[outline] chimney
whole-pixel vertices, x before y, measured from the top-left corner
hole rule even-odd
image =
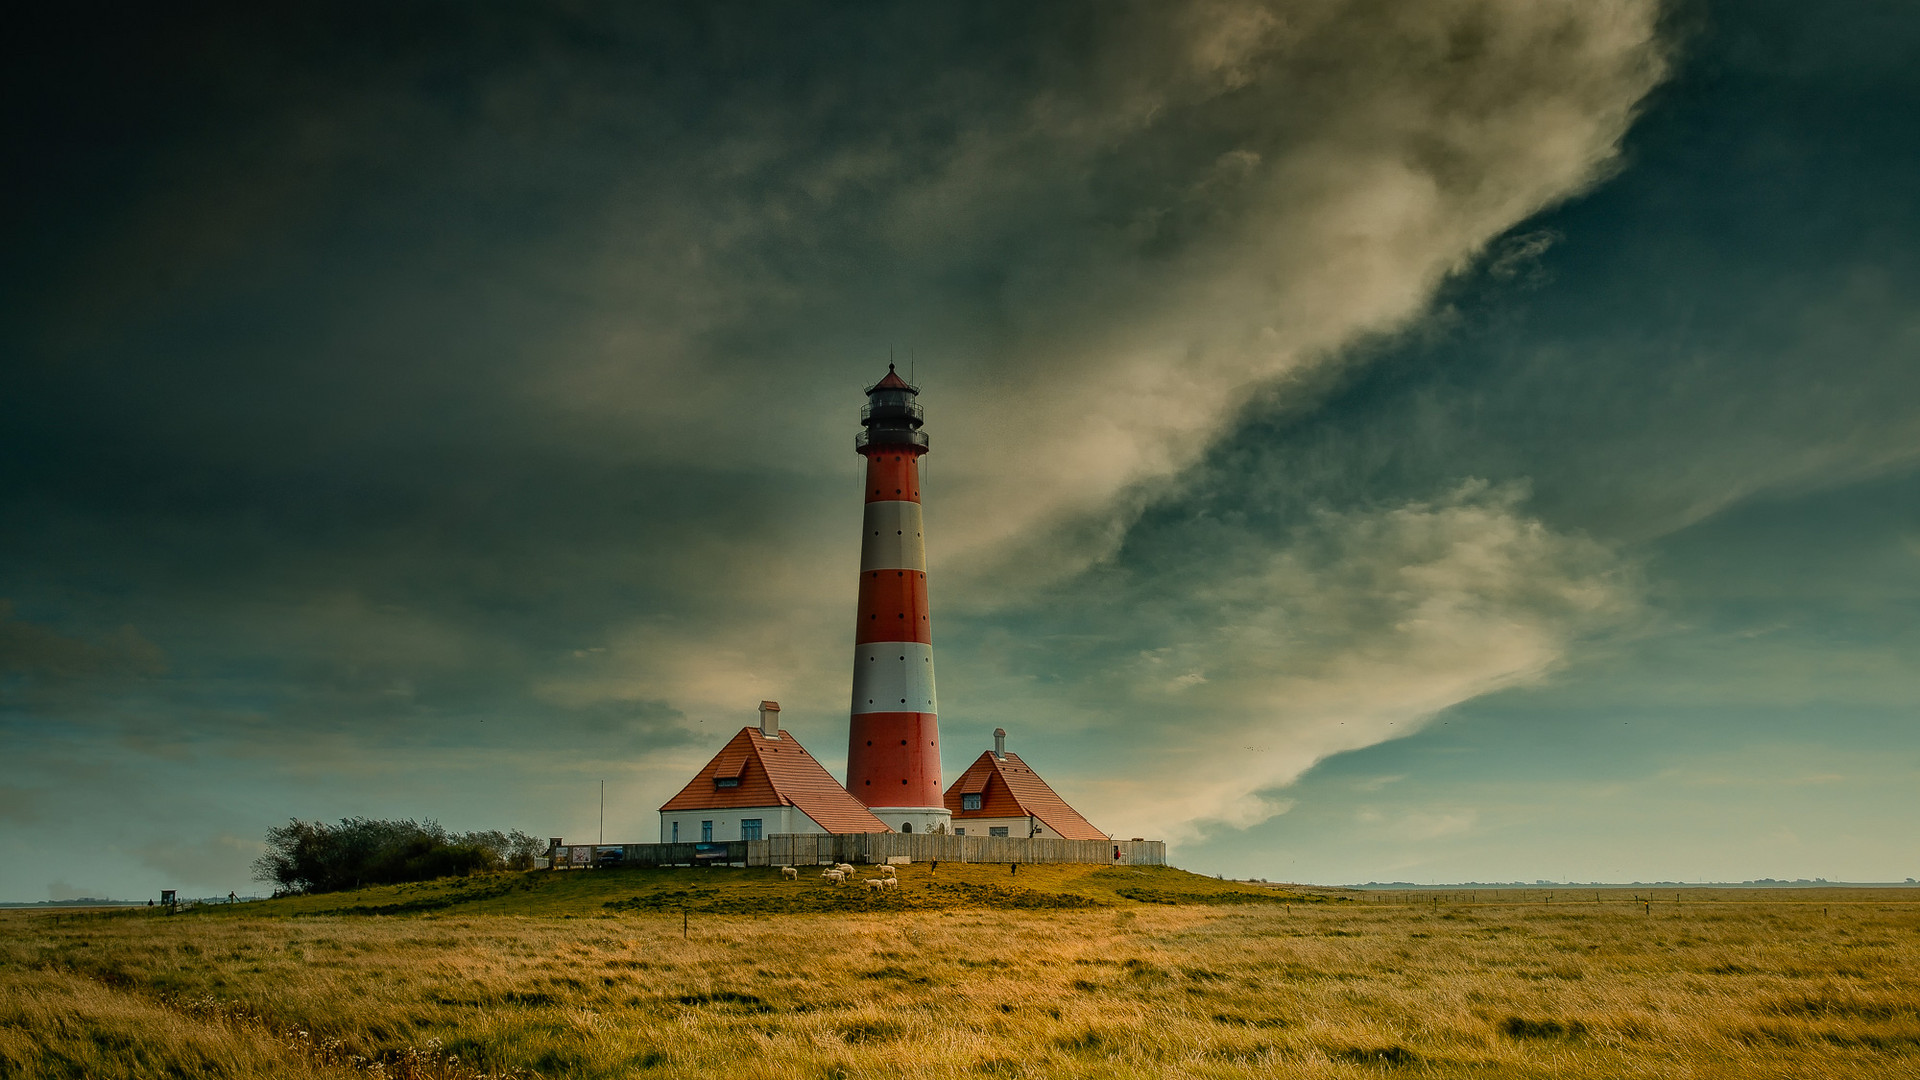
[[[763,701],[759,704],[760,729],[763,736],[767,738],[780,738],[779,718],[780,706],[776,701]]]
[[[994,755],[996,759],[1005,760],[1005,752],[1006,732],[1004,728],[996,728],[993,734],[994,742]]]

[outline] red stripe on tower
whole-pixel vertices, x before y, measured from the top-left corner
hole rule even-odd
[[[861,415],[864,429],[856,438],[856,451],[867,459],[864,519],[848,761],[848,790],[891,827],[902,832],[946,832],[951,815],[943,804],[918,463],[929,447],[917,388],[900,378],[890,364],[887,376],[867,390],[869,400]]]

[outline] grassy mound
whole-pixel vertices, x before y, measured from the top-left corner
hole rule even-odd
[[[1224,881],[1166,867],[1113,867],[1065,864],[1022,866],[1016,874],[1003,864],[944,864],[937,871],[927,865],[898,866],[899,888],[869,891],[859,880],[835,886],[820,877],[818,868],[801,868],[799,880],[787,881],[776,868],[630,868],[581,871],[506,873],[278,899],[227,908],[198,909],[208,914],[244,909],[248,914],[319,915],[487,914],[562,917],[627,912],[687,912],[748,915],[975,908],[1029,910],[1130,907],[1142,904],[1246,904],[1299,903],[1327,899],[1265,886]],[[857,878],[877,876],[877,868],[861,867]]]

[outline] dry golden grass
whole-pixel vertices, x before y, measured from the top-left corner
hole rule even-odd
[[[1138,905],[1066,912],[971,909],[755,916],[694,915],[685,941],[679,914],[585,911],[583,917],[459,913],[393,916],[210,914],[9,915],[0,920],[0,1075],[24,1077],[367,1075],[468,1076],[490,1073],[590,1077],[719,1075],[772,1078],[1049,1076],[1912,1077],[1920,1074],[1920,907],[1910,895],[1838,892],[1771,899],[1702,891],[1645,910],[1627,902],[1530,904],[1378,903],[1212,906]],[[438,1042],[429,1056],[397,1057]]]

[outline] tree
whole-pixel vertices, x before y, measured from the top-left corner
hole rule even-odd
[[[451,833],[434,821],[382,820],[355,817],[341,820],[338,825],[292,819],[286,825],[267,830],[267,851],[254,863],[255,877],[294,892],[328,892],[371,884],[388,884],[470,874],[476,871],[531,868],[545,845],[519,830]]]

